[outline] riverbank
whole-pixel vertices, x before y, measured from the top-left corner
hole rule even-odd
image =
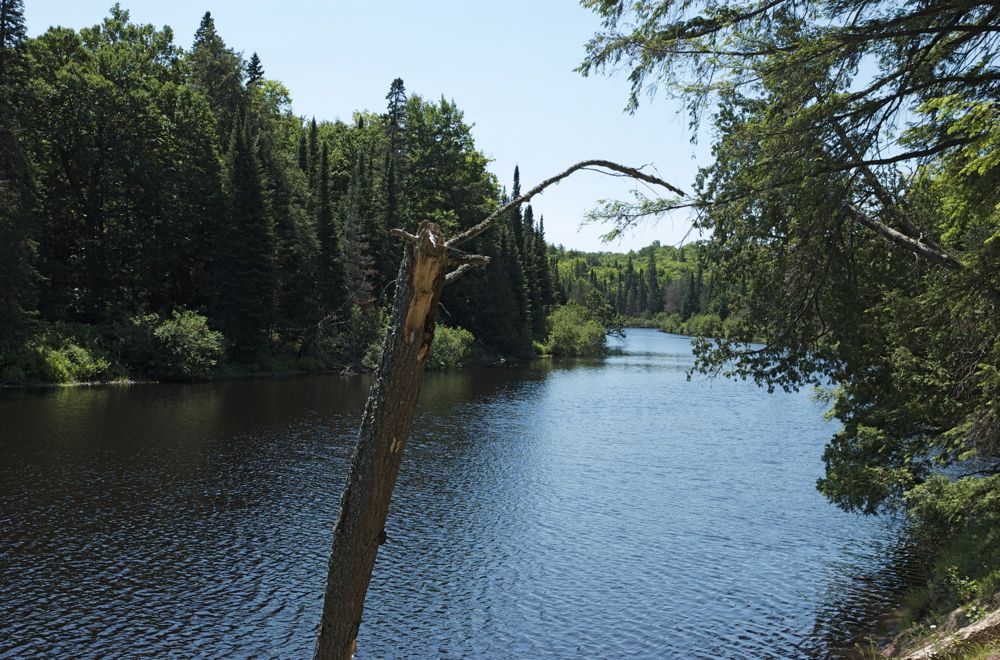
[[[941,625],[931,624],[927,630],[914,630],[903,632],[880,649],[882,656],[907,660],[957,659],[970,660],[1000,660],[1000,607],[974,621],[969,621],[969,613],[962,607],[950,613]]]

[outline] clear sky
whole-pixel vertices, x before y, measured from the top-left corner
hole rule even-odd
[[[320,119],[350,119],[353,110],[383,111],[389,84],[396,76],[404,79],[407,91],[433,100],[442,96],[456,101],[471,124],[478,148],[492,159],[490,168],[509,189],[514,166],[519,164],[523,189],[579,160],[599,157],[633,166],[652,165],[662,178],[690,191],[697,167],[707,165],[708,144],[691,145],[686,117],[667,98],[645,103],[633,117],[622,112],[629,90],[625,74],[585,78],[572,71],[583,58],[585,41],[601,26],[597,17],[573,0],[511,0],[499,3],[474,0],[353,0],[291,0],[265,2],[228,0],[123,0],[133,21],[173,27],[176,43],[189,48],[202,14],[210,10],[226,43],[246,56],[258,52],[268,78],[278,79],[290,89],[295,113]],[[582,171],[535,199],[535,216],[544,215],[548,241],[583,250],[621,250],[641,247],[655,240],[676,245],[690,228],[684,213],[650,224],[611,244],[600,242],[601,227],[579,227],[583,216],[599,198],[625,198],[631,186],[620,180]],[[29,33],[35,36],[54,24],[78,29],[97,23],[107,15],[111,0],[24,0]]]

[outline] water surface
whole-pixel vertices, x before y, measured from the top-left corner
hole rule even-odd
[[[359,657],[841,657],[898,598],[904,557],[892,521],[847,516],[815,493],[823,444],[834,431],[810,393],[770,395],[748,383],[685,377],[692,360],[687,338],[633,329],[619,354],[600,360],[542,364],[519,370],[477,370],[429,375],[402,467],[359,638]],[[0,657],[199,656],[310,657],[320,610],[332,525],[369,380],[328,375],[181,385],[71,388],[0,394]]]

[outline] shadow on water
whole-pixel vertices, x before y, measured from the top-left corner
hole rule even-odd
[[[893,521],[847,517],[815,493],[822,445],[834,430],[808,395],[769,395],[745,383],[686,381],[691,355],[686,339],[637,330],[624,348],[603,360],[541,361],[516,369],[480,369],[428,375],[396,491],[361,630],[359,657],[468,656],[839,657],[872,630],[872,621],[896,605],[910,564]],[[139,655],[308,657],[318,619],[333,520],[370,379],[362,377],[305,376],[186,385],[75,388],[0,393],[0,657]]]

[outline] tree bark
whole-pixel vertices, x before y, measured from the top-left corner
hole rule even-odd
[[[450,262],[443,235],[435,224],[423,222],[416,236],[407,241],[399,271],[390,323],[372,388],[365,408],[337,523],[335,528],[321,622],[314,659],[350,658],[354,652],[366,594],[379,546],[384,539],[384,526],[403,451],[423,379],[424,365],[434,335],[434,317]]]

